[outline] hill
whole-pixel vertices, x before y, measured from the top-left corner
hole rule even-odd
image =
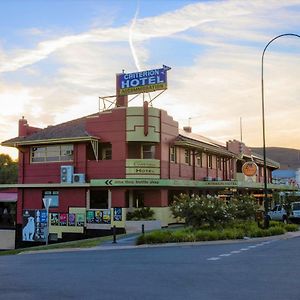
[[[266,156],[271,159],[275,161],[280,163],[280,169],[290,169],[297,170],[300,166],[300,151],[299,149],[295,149],[278,147],[266,147]],[[263,155],[263,148],[251,147],[252,151],[258,154]]]

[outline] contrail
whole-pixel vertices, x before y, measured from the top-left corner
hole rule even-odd
[[[136,23],[137,18],[139,11],[139,0],[137,3],[137,8],[133,19],[131,23],[131,25],[129,29],[129,43],[132,54],[136,67],[138,71],[142,71],[141,70],[138,59],[133,43],[133,30]]]

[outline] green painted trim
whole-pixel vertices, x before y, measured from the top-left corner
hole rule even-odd
[[[143,186],[150,187],[179,187],[202,188],[244,188],[263,189],[263,183],[250,183],[238,181],[204,181],[182,180],[160,179],[138,178],[132,178],[130,179],[99,179],[91,180],[91,187],[101,186],[108,187],[112,187],[116,186],[121,187],[133,187]],[[285,186],[281,186],[273,184],[269,184],[268,187],[269,189],[280,190],[284,190],[297,191],[298,189],[290,187]]]

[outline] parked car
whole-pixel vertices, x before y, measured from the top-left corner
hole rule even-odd
[[[287,212],[283,207],[282,205],[275,205],[273,209],[268,212],[269,220],[272,220],[281,221],[285,223],[289,222],[288,221],[288,216]],[[300,217],[300,209],[299,211],[299,219]],[[300,201],[299,204],[300,206]]]
[[[292,222],[299,223],[300,223],[300,202],[292,202],[291,205],[291,213],[289,218]]]

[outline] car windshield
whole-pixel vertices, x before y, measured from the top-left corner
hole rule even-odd
[[[293,203],[292,205],[292,209],[295,210],[300,210],[300,202],[296,202],[298,203]]]

